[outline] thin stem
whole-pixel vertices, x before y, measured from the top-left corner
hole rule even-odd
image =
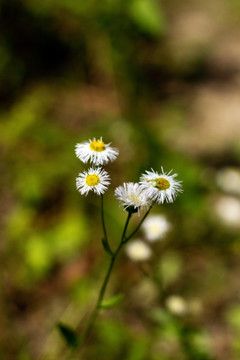
[[[138,231],[146,217],[147,217],[154,204],[152,204],[149,208],[147,212],[145,214],[140,222],[134,231],[127,237],[125,237],[124,242],[125,243],[134,236],[137,231]]]
[[[126,242],[124,241],[126,237],[125,236],[126,232],[130,219],[132,215],[132,213],[130,212],[128,212],[128,215],[125,225],[122,236],[121,240],[121,244],[122,243]]]
[[[106,288],[115,260],[115,256],[114,255],[111,259],[110,263],[105,276],[103,283],[101,287],[97,301],[94,309],[91,315],[82,337],[82,341],[80,342],[84,343],[84,342],[88,336],[93,326],[99,310]]]
[[[105,242],[106,242],[110,250],[111,252],[111,250],[108,240],[106,228],[105,224],[104,215],[104,209],[103,194],[101,194],[101,215],[102,227],[103,229]]]
[[[100,310],[102,301],[105,293],[106,289],[112,270],[114,264],[117,256],[121,248],[124,244],[124,241],[127,228],[132,214],[128,212],[128,215],[120,242],[117,248],[113,254],[112,254],[110,263],[103,281],[99,294],[96,304],[83,334],[81,343],[85,343],[84,342],[88,336],[94,324],[99,310]]]

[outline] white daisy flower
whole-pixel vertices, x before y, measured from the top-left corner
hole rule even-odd
[[[95,165],[102,165],[106,164],[110,161],[114,161],[118,155],[119,151],[115,148],[111,148],[110,144],[105,144],[102,139],[102,137],[96,141],[95,137],[92,141],[90,138],[88,142],[80,143],[76,144],[75,151],[76,155],[82,162],[86,163],[89,161]]]
[[[152,202],[146,195],[142,190],[139,184],[130,182],[128,183],[124,183],[123,186],[120,186],[115,189],[115,195],[118,200],[120,200],[120,204],[124,206],[125,210],[132,212],[137,212],[142,209],[151,207]]]
[[[141,240],[139,239],[135,239],[128,243],[125,248],[127,256],[132,260],[135,261],[144,261],[150,258],[152,254],[150,247]]]
[[[163,238],[169,230],[171,226],[170,224],[164,215],[150,215],[144,222],[142,226],[145,235],[147,240],[152,241],[152,242]]]
[[[104,194],[107,189],[107,188],[110,183],[110,177],[108,173],[104,170],[99,167],[97,168],[91,168],[87,170],[89,171],[84,171],[83,173],[79,173],[78,177],[76,179],[76,186],[78,191],[83,195],[88,195],[88,191],[93,191],[99,195]]]
[[[181,185],[181,181],[176,181],[175,178],[177,174],[170,175],[172,170],[168,173],[163,172],[165,171],[161,167],[162,173],[160,174],[152,169],[152,171],[146,171],[146,174],[143,174],[140,179],[141,188],[145,191],[147,197],[152,199],[152,200],[157,202],[158,204],[162,204],[166,199],[166,202],[173,202],[178,192],[182,192]]]

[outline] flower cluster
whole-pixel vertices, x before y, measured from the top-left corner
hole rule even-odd
[[[178,174],[165,173],[162,168],[162,173],[155,172],[154,170],[148,171],[140,177],[140,183],[125,183],[121,186],[117,187],[115,191],[115,195],[120,202],[121,205],[123,205],[125,210],[132,212],[138,212],[142,209],[146,209],[152,206],[156,202],[161,205],[164,201],[169,202],[173,202],[178,193],[182,191],[181,186],[181,181],[176,181],[175,178]]]
[[[162,167],[160,174],[152,169],[141,176],[139,183],[133,183],[131,182],[125,183],[115,189],[115,195],[124,209],[131,213],[138,212],[143,209],[148,210],[156,201],[159,205],[165,202],[173,202],[175,199],[178,193],[182,191],[181,186],[181,181],[177,181],[176,178],[177,174],[165,173]],[[114,161],[118,155],[118,150],[103,142],[102,136],[100,139],[89,140],[88,142],[78,143],[75,149],[76,156],[84,163],[90,162],[93,166],[89,170],[79,174],[76,180],[76,184],[78,191],[83,195],[87,195],[91,191],[92,191],[99,195],[104,194],[110,183],[110,177],[108,173],[99,166],[105,165],[110,161]]]
[[[89,168],[87,171],[80,173],[76,179],[76,186],[78,191],[83,195],[88,195],[89,191],[93,191],[95,193],[99,195],[104,194],[107,189],[110,182],[110,177],[108,173],[98,165],[103,165],[108,163],[110,161],[114,161],[118,155],[118,150],[110,146],[110,144],[105,144],[101,138],[99,139],[94,139],[87,142],[81,143],[76,144],[75,151],[77,157],[84,163],[90,162],[94,167]]]

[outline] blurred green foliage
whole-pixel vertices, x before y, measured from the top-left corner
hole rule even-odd
[[[189,1],[184,4],[173,0],[164,3],[157,0],[105,0],[101,1],[53,0],[2,0],[0,4],[0,110],[1,203],[0,208],[1,238],[0,250],[2,277],[0,299],[1,308],[0,357],[7,360],[52,360],[65,358],[66,348],[55,324],[69,324],[69,329],[83,329],[95,301],[109,258],[101,245],[100,202],[97,196],[82,197],[75,189],[75,177],[86,167],[75,157],[74,147],[77,142],[100,136],[121,150],[118,160],[107,167],[112,179],[111,187],[105,196],[106,220],[112,246],[117,246],[126,216],[113,196],[114,188],[125,181],[138,181],[140,174],[150,168],[176,171],[183,182],[184,193],[173,203],[154,208],[153,213],[165,214],[173,227],[165,239],[151,245],[154,255],[151,261],[141,264],[132,263],[124,253],[119,258],[108,288],[105,305],[112,305],[120,299],[116,294],[124,294],[117,306],[102,310],[84,352],[84,360],[112,359],[147,360],[236,360],[239,356],[239,271],[240,249],[239,224],[228,224],[217,216],[216,205],[219,198],[232,195],[237,202],[240,196],[221,188],[216,180],[219,169],[231,166],[239,167],[239,149],[238,126],[221,119],[221,114],[228,114],[227,120],[238,119],[237,105],[231,102],[238,95],[237,80],[239,76],[238,37],[239,27],[236,1],[214,3]],[[167,307],[168,299],[174,295],[179,296],[187,310],[177,313]],[[131,228],[139,222],[135,215]],[[72,341],[77,340],[64,328]],[[135,236],[144,237],[140,230]],[[232,210],[226,206],[228,215]]]

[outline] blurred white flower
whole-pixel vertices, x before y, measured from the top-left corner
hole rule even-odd
[[[127,244],[125,248],[126,253],[129,258],[134,261],[144,261],[150,258],[152,254],[150,247],[141,240],[140,239],[137,239],[133,240],[128,243]]]
[[[176,315],[185,315],[188,309],[187,303],[181,296],[175,295],[171,295],[173,296],[169,296],[166,300],[166,305],[169,311]]]
[[[110,177],[108,173],[104,170],[99,167],[97,168],[91,168],[87,170],[89,171],[84,171],[83,173],[79,173],[78,177],[76,179],[76,186],[78,191],[83,195],[88,195],[88,191],[93,191],[99,195],[104,193],[107,189],[107,188],[110,183]]]
[[[164,173],[163,167],[161,169],[162,173],[160,174],[152,169],[152,171],[146,171],[146,174],[143,174],[140,179],[140,183],[142,188],[145,192],[147,197],[151,198],[153,201],[157,201],[158,204],[162,204],[164,201],[169,202],[173,202],[178,193],[182,191],[181,186],[181,181],[176,181],[175,178],[177,174],[170,175],[172,170],[168,173]]]
[[[95,137],[92,141],[90,138],[88,142],[85,142],[76,144],[75,151],[76,155],[82,162],[86,163],[89,161],[95,165],[102,165],[106,164],[110,161],[114,161],[118,155],[119,151],[115,148],[111,148],[110,144],[106,144],[102,141],[102,137],[96,141]]]
[[[218,172],[216,177],[216,181],[218,185],[223,191],[234,194],[240,194],[240,169],[239,169],[232,167],[228,167],[224,169],[223,169]]]
[[[151,215],[144,221],[142,227],[147,240],[152,241],[154,241],[162,239],[166,234],[169,230],[171,226],[164,215]]]
[[[139,210],[148,208],[151,206],[152,202],[146,195],[142,190],[139,184],[137,183],[127,182],[129,183],[124,183],[123,186],[120,186],[115,189],[115,195],[116,197],[124,207],[127,211],[135,212],[139,212]]]
[[[224,224],[229,226],[240,227],[240,200],[232,196],[222,196],[216,201],[215,206],[215,210],[218,217],[222,220]]]

